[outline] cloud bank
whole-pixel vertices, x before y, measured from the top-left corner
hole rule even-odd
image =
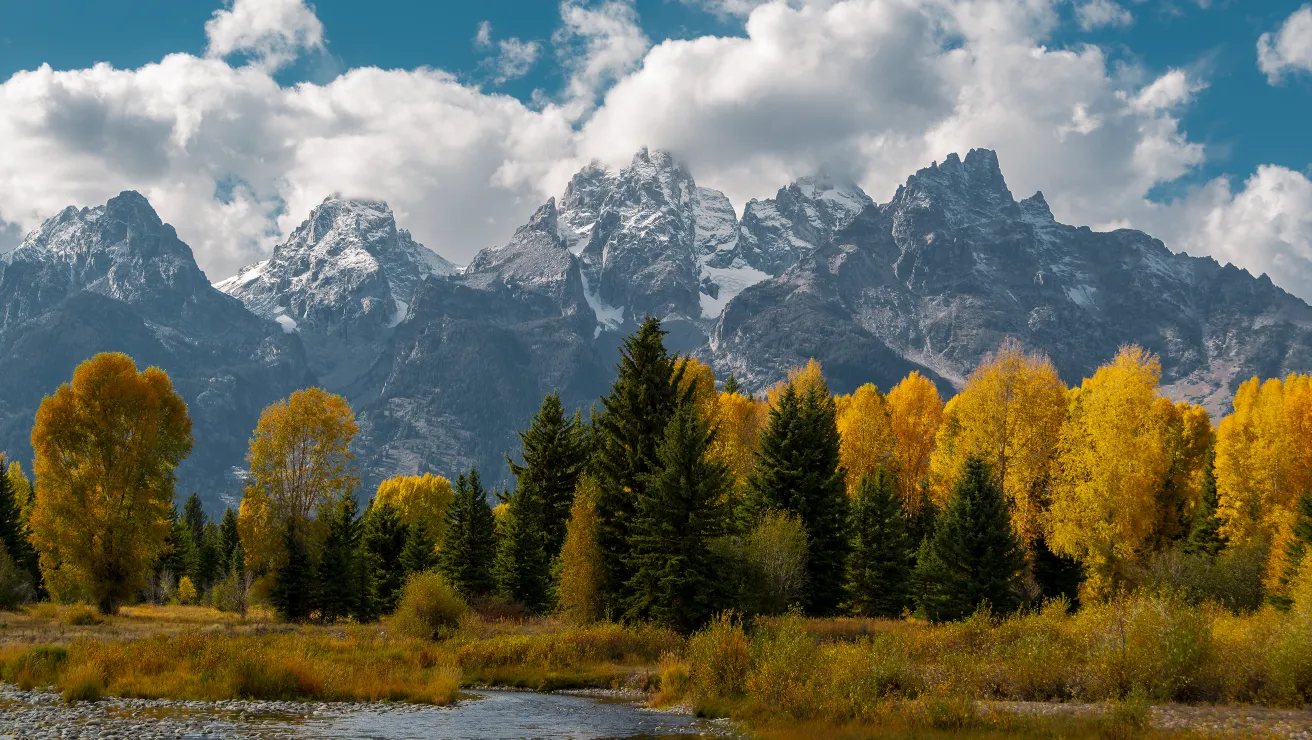
[[[193,248],[202,267],[216,280],[263,256],[329,192],[386,199],[419,240],[458,263],[507,238],[544,198],[559,194],[571,174],[590,159],[623,165],[641,145],[668,148],[688,164],[699,183],[725,190],[738,206],[822,167],[853,177],[878,201],[887,201],[907,175],[954,150],[996,148],[1009,183],[1019,198],[1041,188],[1058,218],[1071,223],[1144,227],[1174,248],[1215,257],[1261,273],[1306,299],[1312,296],[1312,184],[1302,172],[1271,165],[1238,182],[1219,178],[1168,204],[1152,203],[1150,190],[1181,178],[1203,162],[1207,151],[1183,131],[1178,117],[1207,83],[1180,69],[1155,73],[1111,63],[1100,47],[1051,48],[1064,0],[832,0],[717,3],[744,18],[745,35],[650,42],[631,3],[565,1],[551,45],[567,80],[560,90],[527,103],[463,82],[443,70],[352,69],[327,84],[279,85],[271,73],[295,54],[327,43],[311,8],[298,0],[237,0],[209,21],[210,50],[203,59],[179,53],[138,69],[32,70],[0,83],[0,219],[30,229],[68,204],[98,204],[124,188],[143,191]],[[488,27],[474,41],[506,55]]]

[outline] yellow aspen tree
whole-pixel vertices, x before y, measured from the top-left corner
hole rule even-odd
[[[799,397],[805,396],[808,391],[815,387],[826,387],[821,365],[818,361],[812,358],[803,366],[791,368],[786,381],[781,381],[767,390],[767,401],[769,406],[773,407],[781,396],[787,387],[792,386]]]
[[[397,476],[384,480],[377,489],[374,500],[375,504],[390,504],[397,510],[403,523],[409,526],[422,522],[428,533],[440,547],[444,532],[447,509],[453,498],[453,490],[447,478],[430,473],[419,476]]]
[[[131,358],[121,353],[102,353],[78,365],[72,379],[43,400],[37,412],[31,438],[35,453],[36,501],[30,522],[32,544],[40,551],[39,562],[46,583],[55,596],[91,598],[103,613],[113,613],[145,585],[153,563],[165,550],[175,489],[175,468],[190,453],[193,442],[187,408],[165,372],[154,366],[139,372]]]
[[[854,494],[862,476],[871,476],[889,464],[894,445],[891,417],[886,400],[873,384],[864,384],[852,394],[835,398],[836,407],[838,411],[836,420],[841,439],[840,459],[847,473],[848,494]]]
[[[680,391],[685,392],[692,388],[692,401],[704,420],[712,424],[716,418],[719,395],[716,390],[714,373],[709,366],[693,357],[680,357],[675,360],[675,371],[680,380]]]
[[[739,494],[743,491],[755,463],[755,451],[767,414],[766,402],[737,393],[726,393],[719,394],[717,402],[717,434],[712,444],[711,455],[729,468],[734,480],[733,490]]]
[[[1107,597],[1143,551],[1159,520],[1159,494],[1171,462],[1165,448],[1161,414],[1154,413],[1161,373],[1160,360],[1137,346],[1123,347],[1111,363],[1100,368],[1072,394],[1069,416],[1062,429],[1057,469],[1047,527],[1048,543],[1054,552],[1076,558],[1085,568],[1087,578],[1083,588],[1093,598]]]
[[[248,564],[254,569],[276,567],[284,558],[282,534],[289,521],[313,525],[320,531],[326,523],[317,521],[319,511],[355,488],[359,482],[351,467],[352,457],[348,447],[358,430],[352,410],[344,398],[316,387],[294,392],[289,398],[266,407],[262,413],[250,443],[248,455],[249,474],[238,516],[238,527]]]
[[[602,555],[598,542],[597,483],[588,476],[578,482],[566,530],[566,536],[559,560],[560,567],[557,594],[557,608],[562,617],[573,624],[584,624],[596,621],[603,617],[602,580]]]
[[[918,372],[914,371],[891,389],[887,396],[893,440],[892,467],[896,489],[904,511],[910,514],[917,513],[922,505],[922,486],[927,483],[934,444],[944,413],[944,404],[934,383]]]
[[[946,405],[931,460],[931,494],[936,505],[944,506],[970,455],[978,455],[992,467],[1012,507],[1012,523],[1017,535],[1029,546],[1042,534],[1044,505],[1049,489],[1053,462],[1066,413],[1067,391],[1051,362],[1043,355],[1027,355],[1017,340],[1009,338],[970,374],[963,390]]]
[[[1283,588],[1283,579],[1290,570],[1288,547],[1296,517],[1296,503],[1302,494],[1312,489],[1312,377],[1294,374],[1284,380],[1272,379],[1262,382],[1254,378],[1242,384],[1235,396],[1233,413],[1222,420],[1217,430],[1216,467],[1220,531],[1231,543],[1241,544],[1262,541],[1270,544],[1265,576],[1266,587],[1276,594]]]

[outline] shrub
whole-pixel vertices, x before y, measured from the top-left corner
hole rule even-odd
[[[92,663],[74,666],[61,677],[59,685],[62,691],[62,696],[65,702],[75,702],[79,701],[96,702],[104,697],[106,687],[104,673],[99,665]]]
[[[1098,725],[1099,735],[1106,740],[1133,740],[1144,735],[1150,727],[1150,706],[1144,692],[1135,692],[1124,700],[1111,703],[1106,713]]]
[[[767,511],[744,541],[743,547],[751,587],[748,593],[754,597],[751,605],[756,611],[766,614],[781,614],[800,600],[806,587],[809,544],[805,526],[798,516],[783,511]]]
[[[101,624],[103,620],[99,612],[94,608],[86,604],[74,604],[65,611],[64,620],[68,625],[75,626],[88,626]]]
[[[752,664],[751,644],[743,629],[740,619],[731,612],[724,612],[714,619],[701,631],[693,635],[689,642],[688,659],[690,666],[689,686],[698,697],[706,699],[735,698],[742,695],[746,689],[746,678]]]
[[[38,687],[54,685],[59,672],[67,660],[67,652],[65,648],[49,646],[39,646],[27,649],[4,665],[0,675],[5,681],[16,684],[25,691]]]
[[[442,575],[434,571],[411,575],[405,582],[397,609],[390,622],[400,634],[421,639],[434,639],[457,627],[468,610],[466,603]]]
[[[197,591],[191,579],[187,576],[183,576],[179,581],[177,590],[179,601],[183,604],[194,604],[197,598]]]
[[[9,555],[1,541],[0,544],[0,611],[15,611],[32,600],[35,593],[29,574],[22,570]]]

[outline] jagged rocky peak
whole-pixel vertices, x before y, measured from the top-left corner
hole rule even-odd
[[[404,319],[417,286],[426,276],[455,274],[459,268],[415,241],[407,230],[398,229],[393,211],[383,202],[329,196],[280,244],[268,260],[248,266],[215,287],[242,300],[253,312],[282,324],[285,330],[313,331],[326,334],[348,332],[357,323],[392,326]]]
[[[582,250],[589,240],[593,229],[598,220],[603,202],[613,186],[616,175],[594,161],[583,168],[572,178],[560,200],[558,212],[560,236],[575,254]]]
[[[869,196],[852,182],[821,174],[802,178],[779,190],[774,198],[750,201],[744,208],[739,246],[733,258],[762,272],[777,276],[849,224],[866,208],[875,205]]]
[[[151,308],[154,315],[180,309],[182,303],[209,287],[207,279],[196,263],[190,248],[180,240],[173,227],[163,222],[145,197],[135,191],[125,191],[102,206],[78,209],[70,206],[27,235],[16,249],[0,256],[0,281],[22,281],[31,284],[13,294],[7,321],[39,312],[72,293],[85,290]]]
[[[889,207],[893,211],[895,220],[908,214],[932,210],[942,215],[951,227],[962,227],[974,222],[1002,217],[1014,218],[1018,216],[1017,205],[1003,177],[996,152],[985,149],[971,149],[963,160],[955,153],[949,154],[942,163],[934,163],[912,175],[904,186],[900,187]]]

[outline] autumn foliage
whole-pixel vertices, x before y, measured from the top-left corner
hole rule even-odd
[[[175,469],[192,448],[191,424],[185,404],[164,372],[154,366],[139,372],[130,357],[110,352],[89,359],[76,369],[71,382],[63,384],[40,404],[33,431],[37,496],[30,523],[44,578],[52,593],[64,599],[84,598],[94,602],[103,613],[114,613],[144,585],[153,563],[163,550],[170,526],[169,514],[174,498]]]

